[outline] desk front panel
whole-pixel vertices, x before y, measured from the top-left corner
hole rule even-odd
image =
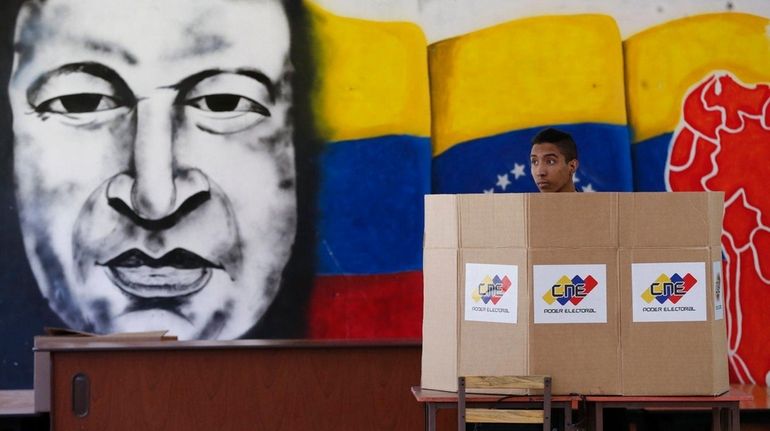
[[[328,348],[302,348],[113,350],[52,351],[52,423],[55,430],[219,430],[418,430],[423,428],[423,411],[410,395],[409,388],[420,381],[420,346],[374,346]],[[88,376],[88,414],[79,418],[73,411],[73,379],[78,373]]]

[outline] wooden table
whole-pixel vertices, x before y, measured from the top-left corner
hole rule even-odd
[[[736,388],[731,388],[728,392],[720,396],[585,396],[585,402],[592,413],[593,429],[603,431],[603,409],[608,408],[643,409],[654,408],[685,410],[710,409],[712,413],[712,430],[722,430],[722,415],[725,414],[727,421],[727,429],[731,431],[738,431],[740,427],[739,409],[740,403],[751,400],[752,396]]]
[[[53,339],[36,339],[35,354],[50,354],[49,384],[51,428],[57,430],[96,430],[125,431],[146,430],[183,431],[200,429],[224,431],[259,430],[288,431],[307,429],[336,431],[341,430],[414,431],[421,429],[422,411],[404,389],[419,380],[420,360],[420,343],[371,341],[343,342],[300,340],[167,341],[112,341]]]
[[[436,431],[436,414],[438,409],[457,409],[458,398],[456,392],[450,392],[425,389],[414,385],[411,390],[414,397],[417,401],[424,404],[425,429],[429,431]],[[535,407],[542,406],[543,396],[515,396],[471,394],[466,394],[466,403],[472,404],[476,407],[490,407],[504,405],[510,407]],[[580,398],[576,396],[556,396],[552,397],[552,408],[564,410],[563,430],[571,429],[572,421],[572,410],[576,407]]]
[[[618,408],[639,409],[656,408],[686,410],[697,410],[708,409],[712,411],[712,430],[721,430],[723,414],[727,420],[727,430],[736,431],[740,429],[739,406],[745,407],[752,403],[753,396],[734,384],[728,392],[720,396],[588,396],[582,398],[574,395],[553,397],[553,407],[564,409],[564,418],[562,426],[564,430],[572,429],[572,413],[582,400],[591,413],[590,430],[603,431],[603,416],[605,408]],[[457,409],[457,393],[425,389],[414,385],[410,390],[417,401],[424,404],[425,430],[436,431],[436,412],[440,409]],[[530,396],[516,396],[503,399],[502,404],[511,407],[536,406],[538,402],[542,402],[542,397]],[[497,395],[483,395],[476,394],[468,396],[466,401],[480,407],[499,405],[498,400],[502,397]],[[760,391],[767,391],[767,388],[759,388]]]

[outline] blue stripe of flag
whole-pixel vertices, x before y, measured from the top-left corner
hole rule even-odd
[[[422,269],[423,200],[430,187],[431,154],[430,139],[404,135],[393,135],[380,137],[331,143],[327,145],[320,158],[322,175],[319,193],[319,215],[317,253],[318,261],[317,273],[323,275],[389,273]]]
[[[632,145],[632,149],[634,173],[634,187],[635,191],[666,191],[665,178],[665,171],[669,148],[673,133],[666,133],[653,138]]]

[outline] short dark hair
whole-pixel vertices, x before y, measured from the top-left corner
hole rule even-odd
[[[570,134],[554,128],[549,127],[538,132],[532,140],[532,146],[544,143],[549,143],[558,147],[567,162],[578,158],[577,146],[574,140]]]

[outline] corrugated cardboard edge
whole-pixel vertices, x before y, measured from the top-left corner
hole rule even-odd
[[[713,374],[712,379],[713,384],[712,395],[719,395],[728,391],[729,387],[728,343],[726,321],[726,309],[722,319],[718,320],[715,317],[715,310],[714,305],[715,295],[713,291],[714,287],[714,275],[712,266],[709,264],[707,270],[710,275],[709,292],[708,298],[710,302],[709,309],[709,316],[711,320],[712,330],[712,370]],[[711,260],[721,262],[721,246],[711,246]],[[722,306],[726,307],[724,300]]]
[[[457,318],[458,308],[457,304],[459,271],[458,263],[459,255],[458,245],[459,235],[457,195],[425,195],[425,223],[423,263],[424,296],[449,302],[437,308],[434,300],[430,309],[426,300],[423,304],[423,342],[421,362],[421,387],[449,391],[457,391],[456,383],[459,345]],[[438,212],[442,217],[427,217]],[[450,326],[447,322],[454,322]]]

